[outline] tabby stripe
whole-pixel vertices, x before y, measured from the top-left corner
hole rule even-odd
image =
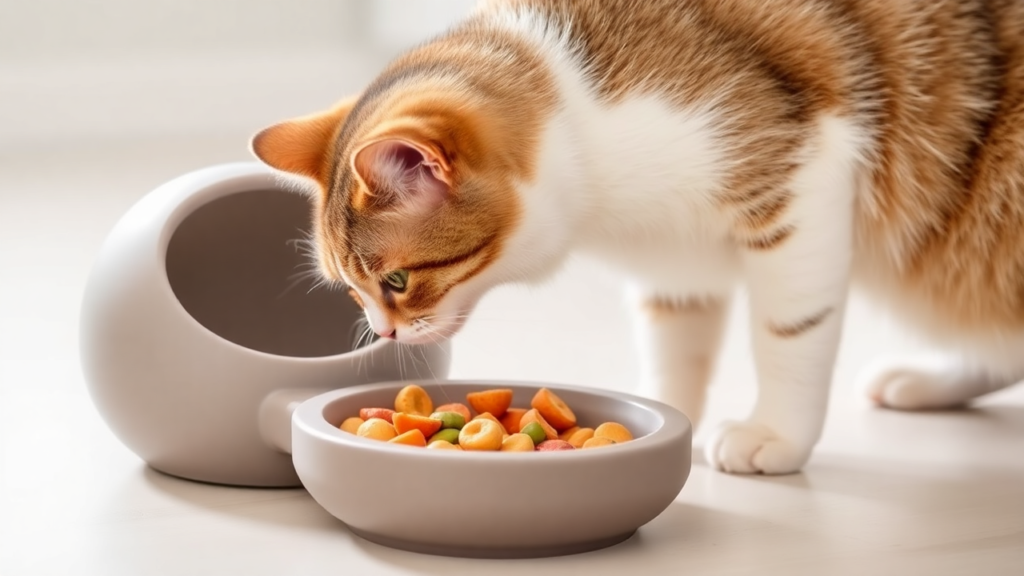
[[[426,309],[434,306],[456,286],[468,280],[477,274],[487,266],[494,260],[494,253],[489,251],[481,260],[478,264],[455,280],[440,288],[434,291],[430,291],[426,288],[415,289],[408,294],[405,304],[409,309]]]
[[[466,261],[470,259],[487,247],[496,239],[497,235],[493,234],[485,238],[482,242],[470,249],[462,253],[447,258],[423,262],[405,266],[405,269],[412,271],[441,268],[452,266]]]
[[[764,237],[748,239],[742,240],[748,249],[763,251],[772,249],[779,245],[791,236],[794,231],[793,226],[785,226]]]
[[[705,297],[697,296],[691,296],[683,298],[671,298],[656,296],[644,300],[643,307],[645,310],[653,315],[674,313],[694,313],[703,312],[711,308],[721,304],[720,299],[710,296]]]
[[[802,334],[812,329],[822,323],[833,311],[833,307],[829,307],[813,315],[795,323],[782,325],[769,322],[767,326],[768,330],[773,334],[781,338],[793,338]]]
[[[792,196],[787,193],[781,193],[773,195],[743,211],[742,216],[744,223],[747,227],[756,229],[769,226],[775,222],[788,206]]]

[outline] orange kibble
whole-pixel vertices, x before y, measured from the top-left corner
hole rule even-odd
[[[501,449],[503,433],[500,424],[488,419],[477,419],[466,424],[461,430],[459,436],[459,444],[463,450],[492,451]]]
[[[564,440],[569,442],[574,448],[581,448],[585,442],[593,438],[595,431],[591,428],[580,428]]]
[[[621,424],[614,422],[606,422],[596,427],[594,434],[594,438],[607,438],[617,443],[627,442],[634,438],[627,428]]]
[[[351,417],[343,421],[339,428],[343,431],[350,433],[355,434],[357,433],[358,429],[365,421],[363,418],[357,417]]]
[[[404,433],[398,435],[388,441],[389,443],[393,443],[419,447],[426,447],[426,439],[423,433],[418,429],[412,429]]]
[[[467,400],[470,406],[478,413],[489,413],[498,418],[502,417],[511,405],[513,394],[512,389],[494,389],[484,391],[471,393],[467,394]]]
[[[501,444],[500,451],[521,451],[526,452],[533,451],[535,448],[533,441],[527,434],[517,433],[506,437]]]
[[[434,411],[433,406],[433,402],[428,393],[421,387],[414,384],[410,384],[401,389],[396,396],[395,403],[395,411],[408,414],[412,414],[420,416],[428,416]]]
[[[531,401],[531,407],[539,411],[548,423],[557,430],[562,431],[569,429],[576,425],[576,416],[566,403],[559,398],[556,394],[546,388],[540,388]]]
[[[498,425],[501,429],[503,435],[507,435],[509,433],[502,424],[495,416],[488,412],[483,412],[485,413],[480,414],[473,418],[473,420],[486,419],[492,421]]]
[[[592,437],[584,442],[582,445],[582,449],[596,448],[606,446],[614,445],[616,442],[606,437]]]
[[[397,434],[393,425],[382,419],[378,418],[370,418],[360,425],[356,433],[359,436],[378,440],[387,441],[393,439]]]
[[[499,419],[504,428],[511,434],[514,434],[520,432],[520,421],[522,417],[527,411],[526,409],[518,408],[509,408],[503,416]]]
[[[458,413],[463,416],[465,422],[471,421],[472,417],[471,412],[467,406],[461,403],[449,403],[435,408],[433,412],[453,412]]]
[[[525,426],[531,422],[537,422],[544,430],[547,439],[558,439],[558,433],[545,419],[536,409],[531,409],[525,413],[520,421],[520,430]]]
[[[461,451],[460,446],[444,440],[436,440],[427,445],[427,449],[442,450],[450,450]]]
[[[425,437],[430,437],[441,429],[442,424],[441,420],[426,417],[413,414],[408,414],[400,412],[396,412],[393,416],[393,423],[397,433],[402,434],[411,430],[416,429],[420,430]]]
[[[570,428],[559,432],[558,439],[567,441],[571,435],[581,428],[578,426],[574,426]]]

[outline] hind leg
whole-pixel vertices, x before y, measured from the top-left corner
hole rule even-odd
[[[877,405],[898,410],[923,410],[961,407],[976,398],[1012,385],[1024,378],[1024,370],[992,370],[960,361],[932,357],[893,362],[889,361],[881,362],[865,372],[863,378],[865,394]]]

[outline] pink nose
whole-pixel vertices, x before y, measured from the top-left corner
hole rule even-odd
[[[394,328],[396,329],[392,329],[389,333],[384,333],[380,334],[381,337],[392,339],[397,339],[397,328]]]

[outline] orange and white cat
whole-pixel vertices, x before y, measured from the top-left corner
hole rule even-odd
[[[699,420],[730,294],[741,281],[748,287],[759,394],[748,420],[721,425],[706,445],[707,460],[722,471],[788,473],[804,465],[820,435],[849,286],[853,281],[953,354],[948,365],[903,363],[875,374],[868,393],[883,406],[908,409],[956,405],[1024,378],[1024,0],[499,0],[485,3],[447,33],[395,60],[363,93],[324,112],[275,125],[254,136],[252,150],[266,164],[316,184],[315,239],[322,274],[349,286],[378,334],[414,344],[455,334],[484,292],[499,283],[536,281],[557,269],[570,251],[591,252],[621,270],[634,287],[648,390]]]

